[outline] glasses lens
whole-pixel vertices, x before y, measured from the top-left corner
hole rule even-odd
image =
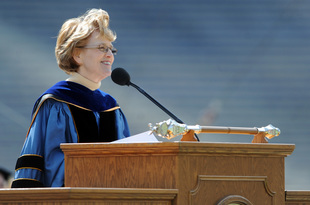
[[[105,46],[99,46],[98,49],[103,52],[108,52],[108,50],[109,48]]]
[[[113,48],[115,47],[110,48],[112,47],[100,46],[98,49],[103,52],[106,53],[110,50],[111,50],[111,51],[115,56],[117,53],[117,49]]]
[[[116,48],[112,48],[111,51],[115,56],[117,53],[117,49]]]

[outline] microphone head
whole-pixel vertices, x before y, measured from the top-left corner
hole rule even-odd
[[[117,84],[123,86],[125,85],[129,86],[130,84],[130,76],[129,74],[125,69],[121,68],[115,68],[112,72],[111,77],[113,82]]]

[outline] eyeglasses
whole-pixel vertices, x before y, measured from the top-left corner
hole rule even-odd
[[[104,45],[100,45],[98,46],[79,46],[75,47],[78,48],[93,49],[97,49],[104,53],[107,53],[110,49],[112,53],[114,55],[118,54],[117,53],[117,49],[113,47],[109,47]]]

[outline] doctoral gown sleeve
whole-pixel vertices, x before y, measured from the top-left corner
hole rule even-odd
[[[64,155],[60,147],[61,143],[77,143],[77,135],[69,108],[66,103],[59,102],[52,99],[47,99],[42,105],[36,115],[31,125],[20,156],[16,162],[15,179],[12,184],[12,187],[60,187],[64,185]]]
[[[124,114],[121,109],[117,109],[116,112],[116,129],[118,129],[117,134],[118,132],[118,139],[122,139],[130,136],[130,132],[129,128],[128,123]]]

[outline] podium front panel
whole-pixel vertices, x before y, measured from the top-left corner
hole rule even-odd
[[[284,185],[284,160],[286,156],[291,154],[295,145],[275,144],[203,143],[197,142],[160,142],[156,143],[142,143],[120,144],[111,143],[79,144],[61,144],[65,157],[65,187],[87,187],[165,189],[178,189],[177,204],[203,204],[206,200],[213,204],[219,203],[226,198],[232,196],[238,196],[255,204],[261,203],[266,204],[285,204]]]

